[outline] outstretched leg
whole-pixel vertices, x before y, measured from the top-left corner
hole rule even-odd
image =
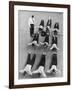
[[[29,45],[33,45],[38,46],[40,45],[36,42],[38,41],[33,41],[30,43],[27,44]]]
[[[46,72],[49,73],[53,73],[51,72],[60,73],[62,72],[58,69],[57,70],[57,66],[53,65],[52,65],[51,69]]]
[[[36,74],[39,73],[44,77],[46,77],[46,75],[44,71],[44,67],[42,66],[38,66],[40,67],[36,70],[32,72],[32,74]]]
[[[52,50],[54,48],[56,48],[58,51],[59,49],[56,44],[53,44],[51,48],[49,49]]]
[[[23,70],[20,70],[20,74],[21,72],[22,74],[26,72],[27,73],[30,75],[32,75],[31,68],[32,66],[28,64],[27,64]]]
[[[29,52],[27,58],[27,62],[23,70],[20,70],[20,73],[24,73],[25,72],[29,74],[30,75],[32,75],[31,71],[32,65],[30,64],[31,60],[30,61],[31,56],[31,52]]]
[[[57,66],[53,65],[52,66],[48,71],[47,69],[47,73],[51,73],[56,67]]]
[[[42,65],[40,68],[40,73],[42,76],[46,78],[47,77],[45,73],[44,68]]]
[[[34,74],[39,73],[44,77],[46,77],[46,75],[44,71],[45,62],[45,58],[46,54],[44,51],[43,54],[42,54],[40,62],[38,67],[40,67],[38,69],[32,72]]]

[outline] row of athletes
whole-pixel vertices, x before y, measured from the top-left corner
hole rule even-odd
[[[51,34],[51,30],[52,20],[50,20],[52,19],[48,20],[46,27],[46,30],[44,30],[44,20],[41,20],[41,22],[39,26],[38,30],[35,34],[34,32],[34,28],[31,27],[30,30],[30,36],[32,37],[32,41],[29,43],[27,44],[30,45],[35,46],[39,46],[43,45],[45,47],[49,47],[50,45],[49,39],[50,40],[49,38]],[[57,21],[54,26],[54,30],[53,28],[52,33],[53,31],[52,35],[52,39],[51,48],[50,49],[52,50],[54,48],[58,50],[59,50],[58,45],[57,47],[58,42],[58,38],[59,28],[59,24]],[[40,36],[45,37],[44,41],[43,42],[39,42],[39,35],[42,35]]]
[[[36,58],[36,54],[33,54],[33,56],[31,59],[31,54],[33,53],[29,52],[27,57],[27,61],[25,66],[21,71],[20,69],[20,73],[24,74],[23,75],[27,74],[31,76],[37,74],[42,75],[42,77],[46,78],[47,77],[47,73],[50,74],[54,74],[54,75],[58,73],[59,75],[61,72],[57,67],[58,64],[57,59],[57,53],[55,52],[52,54],[51,59],[51,63],[49,67],[49,70],[45,70],[46,57],[46,53],[44,51],[42,54],[40,60],[39,65],[38,65],[36,70],[32,71],[32,68],[34,64]]]

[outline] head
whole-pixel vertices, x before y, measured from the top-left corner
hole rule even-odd
[[[54,26],[54,29],[59,29],[59,23],[57,21]]]
[[[34,18],[34,15],[32,15],[32,18]]]

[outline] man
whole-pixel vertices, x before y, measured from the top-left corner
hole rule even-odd
[[[57,48],[58,40],[58,36],[53,34],[52,39],[52,45],[50,49],[51,50],[55,49],[59,50],[58,46]]]
[[[34,31],[34,25],[35,19],[33,14],[29,19],[28,24],[29,24],[30,32],[30,36],[33,37]]]
[[[24,73],[22,74],[26,73],[30,75],[32,75],[32,74],[31,70],[34,64],[36,56],[36,54],[33,55],[32,60],[31,57],[31,52],[29,52],[27,58],[27,62],[23,70],[20,70],[20,73]]]
[[[39,46],[39,31],[34,34],[32,42],[27,45],[38,46]]]
[[[46,72],[49,73],[60,73],[60,71],[61,70],[57,69],[57,54],[55,52],[52,56],[52,61],[51,62],[50,69]]]
[[[41,59],[39,65],[38,64],[38,69],[32,72],[32,74],[37,74],[38,73],[44,77],[45,79],[47,77],[44,70],[45,70],[45,66],[46,54],[44,51],[42,55],[41,54]]]

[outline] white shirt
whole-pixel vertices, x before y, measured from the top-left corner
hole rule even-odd
[[[35,19],[31,17],[30,17],[28,21],[28,24],[30,28],[30,24],[34,24]]]

